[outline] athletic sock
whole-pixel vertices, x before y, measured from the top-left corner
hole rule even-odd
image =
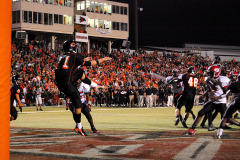
[[[197,126],[193,124],[191,128],[192,129],[194,130],[196,127]]]
[[[219,128],[217,132],[217,136],[222,136],[223,130],[222,128]]]
[[[80,123],[76,123],[76,127],[79,129],[82,129],[82,126],[81,121]]]
[[[76,123],[80,123],[81,121],[81,114],[75,114],[74,112],[73,117],[73,118]]]

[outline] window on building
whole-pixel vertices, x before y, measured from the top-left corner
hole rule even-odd
[[[99,26],[98,19],[95,19],[95,28],[98,28]]]
[[[102,28],[103,30],[104,26],[104,21],[102,20],[98,20],[98,28]]]
[[[127,26],[128,28],[127,23],[121,23],[121,31],[127,31],[128,30]]]
[[[86,1],[86,11],[89,12],[91,11],[90,2],[91,1]]]
[[[27,13],[28,15],[27,11],[22,11],[22,16],[23,22],[27,22],[26,23],[28,22],[28,17]]]
[[[17,2],[21,0],[19,0],[12,0],[12,2]]]
[[[20,23],[20,11],[13,11],[12,14],[12,21],[13,25],[15,23]]]
[[[79,1],[76,3],[77,9],[78,10],[84,10],[85,8],[85,1]]]
[[[43,18],[42,13],[38,12],[38,24],[42,24],[43,22]]]
[[[111,21],[104,21],[104,29],[111,29]]]
[[[36,24],[37,24],[37,12],[33,12],[33,23]]]
[[[112,13],[116,13],[116,8],[114,4],[112,7]]]
[[[94,19],[92,19],[88,18],[88,27],[94,28]]]
[[[58,18],[59,15],[58,14],[54,14],[54,23],[58,24],[59,22],[59,16]]]
[[[72,6],[73,0],[64,0],[64,5],[68,7],[72,7],[73,5]]]
[[[45,0],[45,3],[48,4],[53,4],[54,2],[54,0]]]
[[[23,0],[26,1],[31,2],[33,0]],[[20,0],[18,0],[18,1],[19,1]]]
[[[121,7],[117,6],[116,7],[116,14],[119,14],[119,8]]]
[[[64,15],[64,24],[71,25],[72,25],[72,16],[70,16]]]
[[[113,22],[113,26],[112,29],[115,30],[120,30],[119,26],[119,22]]]
[[[98,7],[99,13],[103,14],[103,3],[98,3]]]
[[[95,2],[92,2],[91,0],[90,4],[91,12],[94,12],[95,8]]]
[[[32,23],[32,11],[29,11],[28,14],[28,22],[31,23]]]
[[[127,7],[124,7],[124,15],[128,15],[128,11]]]
[[[48,25],[48,13],[44,13],[44,25]]]
[[[63,15],[59,15],[59,24],[63,24]]]
[[[99,11],[99,3],[97,2],[95,2],[95,13],[99,13],[100,9]]]
[[[112,5],[108,5],[107,9],[107,13],[110,14],[112,13]]]
[[[123,16],[124,12],[124,7],[121,6],[120,9],[120,14],[122,14]]]
[[[53,18],[52,14],[49,14],[49,25],[53,25]]]

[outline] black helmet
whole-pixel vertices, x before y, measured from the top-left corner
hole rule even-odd
[[[68,40],[64,42],[63,47],[64,52],[76,52],[76,45],[75,41],[71,40]]]
[[[172,76],[177,77],[179,72],[180,71],[176,68],[175,67],[172,71]]]
[[[188,68],[188,73],[190,73],[195,74],[194,70],[194,66],[193,68],[192,66]]]
[[[20,80],[20,76],[17,74],[18,75],[14,75],[12,78],[12,83],[17,84],[18,84],[18,80]]]

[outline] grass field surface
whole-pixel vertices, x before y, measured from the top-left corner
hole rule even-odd
[[[92,107],[91,113],[94,120],[95,127],[99,130],[110,130],[133,131],[146,131],[181,130],[187,130],[179,123],[178,127],[174,125],[175,121],[175,108],[171,107],[149,108],[116,108],[96,107]],[[17,121],[11,121],[11,127],[16,127],[39,128],[51,128],[74,129],[75,125],[71,112],[63,107],[51,106],[44,106],[43,109],[45,111],[36,111],[36,107],[23,107],[23,113],[19,112]],[[82,122],[84,129],[90,129],[90,125],[84,115],[82,115]],[[220,113],[213,123],[215,127],[218,127],[220,122]],[[188,128],[192,126],[193,120],[191,114],[187,121]],[[198,111],[202,108],[201,106],[194,106],[193,111],[196,116]],[[204,132],[208,129],[203,129],[198,126],[197,131],[200,132]],[[185,109],[183,107],[182,116]]]

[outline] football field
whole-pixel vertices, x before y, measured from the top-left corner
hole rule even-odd
[[[195,136],[185,136],[181,134],[188,130],[182,127],[181,123],[177,126],[174,125],[175,121],[174,107],[148,108],[118,108],[92,107],[91,113],[94,120],[94,123],[100,134],[95,134],[91,132],[90,127],[84,115],[82,115],[82,124],[89,136],[82,137],[73,132],[75,125],[71,112],[63,107],[50,106],[44,107],[42,111],[36,111],[36,107],[24,107],[22,113],[19,112],[18,120],[11,122],[11,130],[10,147],[11,159],[239,159],[240,153],[240,127],[230,125],[234,128],[230,130],[224,130],[224,135],[221,140],[213,138],[216,134],[217,130],[209,132],[205,129],[198,127]],[[212,123],[218,128],[220,121],[220,115]],[[191,127],[193,121],[191,114],[187,122],[188,127]],[[194,106],[193,111],[196,115],[201,106]],[[185,109],[183,107],[182,114]]]

